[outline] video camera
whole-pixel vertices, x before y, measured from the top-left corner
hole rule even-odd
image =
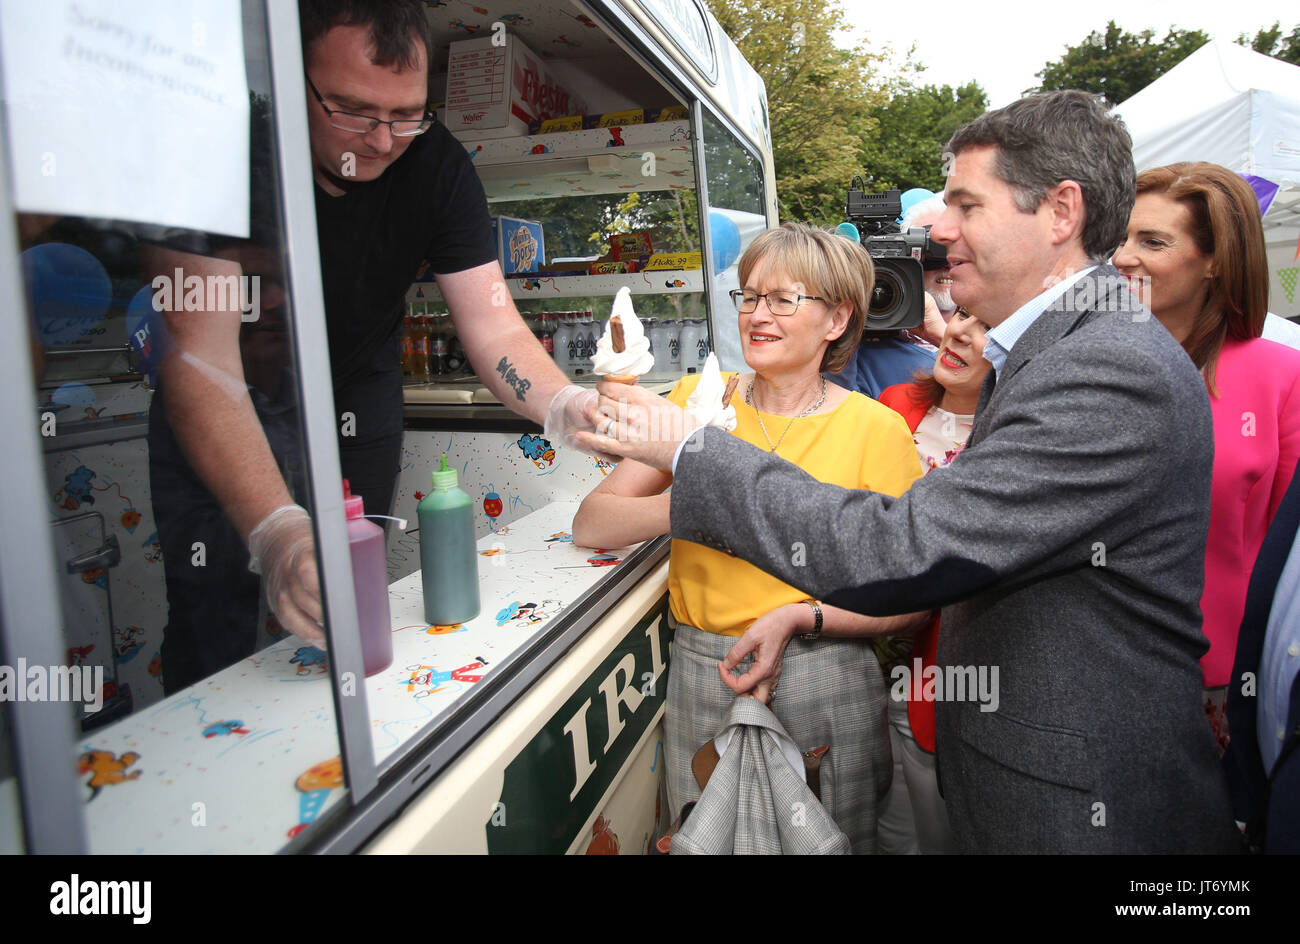
[[[917,328],[922,324],[924,309],[923,271],[945,267],[947,263],[946,247],[930,239],[929,227],[913,227],[904,232],[897,222],[902,213],[901,192],[895,188],[879,194],[866,192],[861,178],[855,176],[846,195],[846,219],[857,228],[863,246],[874,261],[875,277],[864,331],[881,332]]]

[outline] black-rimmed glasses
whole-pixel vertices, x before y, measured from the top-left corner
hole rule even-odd
[[[422,118],[389,120],[337,110],[329,108],[309,76],[305,76],[308,86],[327,115],[332,126],[351,133],[364,134],[374,130],[381,124],[387,124],[393,136],[406,137],[418,135],[428,130],[433,122],[432,114],[426,111]]]
[[[791,292],[775,291],[761,294],[742,290],[731,290],[729,294],[738,312],[749,313],[755,311],[759,300],[764,299],[771,314],[778,316],[792,315],[804,300],[826,300],[822,297],[799,294]]]

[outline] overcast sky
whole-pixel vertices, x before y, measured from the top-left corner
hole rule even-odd
[[[1300,4],[1295,0],[1215,0],[1147,0],[1125,3],[1102,0],[1090,4],[1060,5],[1014,0],[984,3],[963,0],[841,0],[849,21],[854,25],[854,38],[866,38],[871,48],[890,43],[900,59],[915,42],[915,58],[928,67],[919,79],[923,84],[958,86],[975,78],[989,95],[990,107],[1004,106],[1039,81],[1035,75],[1047,61],[1059,59],[1066,46],[1080,43],[1091,31],[1102,31],[1110,18],[1126,31],[1136,33],[1149,28],[1162,37],[1171,26],[1183,29],[1201,29],[1216,39],[1233,40],[1244,31],[1253,36],[1256,30],[1280,20],[1284,35],[1300,22]]]

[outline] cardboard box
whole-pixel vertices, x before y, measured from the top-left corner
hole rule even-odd
[[[556,83],[541,59],[513,35],[506,33],[504,46],[494,44],[494,35],[450,43],[444,125],[463,141],[528,134],[530,123],[582,113],[586,105]]]
[[[554,262],[538,266],[538,274],[551,277],[566,276],[579,276],[589,274],[589,263],[580,261],[570,261],[566,262]]]
[[[493,236],[498,248],[498,254],[504,274],[508,276],[519,274],[537,273],[545,257],[543,228],[540,222],[523,220],[502,216],[492,216]]]
[[[647,111],[646,122],[658,122],[684,120],[688,119],[688,108],[684,105],[672,105]]]
[[[572,131],[583,130],[583,115],[573,115],[561,118],[549,119],[530,123],[530,134],[547,134]]]
[[[629,274],[637,271],[637,261],[616,261],[610,260],[593,262],[590,266],[589,272],[593,275],[602,274]]]
[[[615,234],[609,237],[612,258],[617,261],[624,261],[630,259],[648,259],[653,252],[653,248],[650,233],[642,231],[633,233]]]

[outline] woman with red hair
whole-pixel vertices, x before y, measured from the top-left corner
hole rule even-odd
[[[1124,243],[1113,259],[1150,311],[1181,344],[1204,376],[1213,414],[1215,449],[1204,589],[1201,602],[1203,629],[1211,648],[1201,661],[1206,692],[1205,708],[1223,753],[1228,741],[1225,703],[1250,575],[1266,531],[1289,484],[1300,454],[1300,352],[1261,337],[1268,303],[1268,274],[1262,225],[1254,191],[1238,174],[1211,163],[1180,163],[1145,171],[1137,177],[1137,196]]]

